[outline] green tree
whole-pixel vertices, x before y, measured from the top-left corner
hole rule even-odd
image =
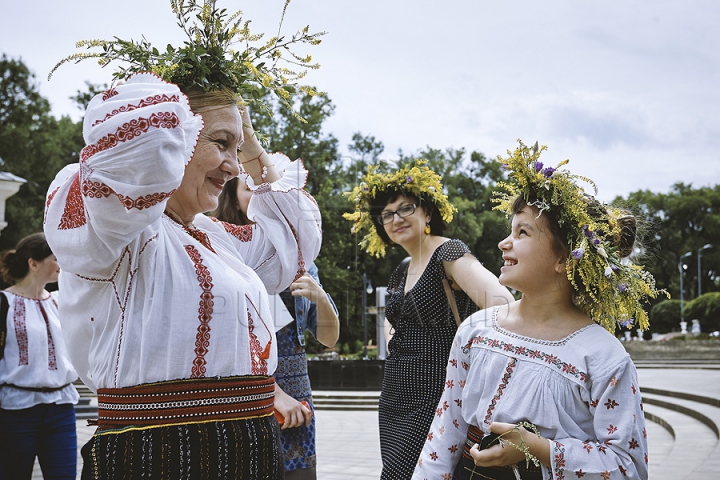
[[[697,296],[697,250],[704,245],[711,244],[715,247],[704,251],[702,255],[702,270],[701,274],[703,291],[718,291],[720,280],[720,234],[720,186],[695,188],[678,182],[667,194],[650,192],[645,190],[632,193],[625,199],[621,197],[616,198],[614,203],[625,206],[635,213],[640,219],[646,234],[640,238],[645,247],[643,262],[655,277],[658,285],[668,290],[673,298],[680,299],[680,274],[678,266],[680,257],[688,251],[693,254],[682,262],[687,266],[684,272],[684,299],[689,300]]]
[[[73,122],[68,116],[58,120],[51,116],[49,102],[39,94],[35,76],[22,61],[9,58],[4,54],[0,59],[0,157],[2,161],[1,169],[22,177],[28,180],[13,197],[9,198],[6,204],[6,219],[8,225],[0,237],[0,250],[13,247],[19,239],[31,233],[41,231],[46,195],[51,182],[62,167],[77,160],[79,152],[83,145],[81,124]]]
[[[687,304],[685,308],[684,315],[685,320],[689,322],[694,319],[699,320],[702,332],[712,332],[720,330],[720,292],[710,292],[702,295],[694,299]]]

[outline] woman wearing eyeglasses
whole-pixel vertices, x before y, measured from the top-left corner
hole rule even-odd
[[[386,318],[392,326],[393,334],[389,343],[379,407],[379,421],[381,452],[383,463],[382,479],[407,479],[411,477],[434,416],[443,389],[449,352],[458,322],[479,309],[514,301],[508,290],[470,252],[468,246],[461,241],[442,236],[446,225],[451,220],[454,209],[443,192],[440,177],[420,161],[390,174],[379,174],[370,169],[363,182],[350,196],[358,202],[355,214],[346,217],[356,221],[356,229],[368,228],[369,232],[361,244],[371,255],[384,256],[385,246],[397,244],[411,257],[399,265],[391,276],[387,291]],[[371,222],[362,212],[369,207]],[[451,302],[456,303],[457,315],[453,313]],[[443,281],[447,279],[447,293]]]

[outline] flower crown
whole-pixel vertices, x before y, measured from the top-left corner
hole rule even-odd
[[[357,233],[364,229],[369,230],[359,245],[370,254],[377,257],[384,257],[386,244],[377,232],[376,227],[369,213],[371,200],[375,198],[378,193],[388,190],[393,190],[422,199],[431,201],[446,224],[452,222],[453,212],[458,210],[450,204],[447,197],[443,192],[443,186],[439,175],[426,166],[428,160],[417,160],[393,173],[378,173],[378,166],[368,165],[367,174],[363,177],[359,186],[355,187],[352,191],[343,194],[356,204],[354,213],[344,213],[343,218],[355,222],[351,233]]]
[[[304,121],[292,108],[291,97],[296,91],[311,95],[316,95],[314,88],[295,84],[311,69],[319,69],[319,64],[311,64],[311,56],[300,57],[290,51],[290,45],[300,43],[316,45],[322,41],[318,38],[326,32],[308,34],[308,25],[288,39],[278,35],[290,0],[285,0],[277,36],[271,38],[260,46],[251,45],[262,38],[264,34],[251,34],[249,27],[250,20],[243,21],[239,10],[229,17],[225,9],[215,8],[216,0],[203,0],[202,5],[196,0],[170,0],[171,8],[188,39],[179,49],[168,44],[165,51],[158,50],[143,38],[140,42],[123,40],[117,37],[113,40],[82,40],[77,43],[76,48],[101,48],[100,52],[78,53],[68,56],[57,63],[48,76],[48,80],[60,65],[72,61],[76,63],[89,58],[98,58],[99,65],[104,66],[115,60],[126,62],[129,66],[120,68],[112,74],[115,80],[124,79],[132,73],[151,72],[163,79],[179,86],[183,92],[198,89],[205,92],[227,89],[240,94],[246,100],[259,106],[262,111],[271,115],[271,108],[261,100],[261,90],[270,89],[299,120]],[[281,60],[300,67],[304,70],[298,72],[279,66]],[[244,44],[244,48],[237,51],[229,48],[236,43]],[[197,22],[188,23],[191,17],[195,17]],[[288,59],[283,58],[283,51],[289,55]]]
[[[499,204],[493,208],[504,212],[508,217],[513,215],[512,206],[517,196],[522,196],[527,204],[536,207],[541,216],[545,211],[555,215],[561,228],[568,232],[566,241],[571,251],[566,263],[567,275],[573,286],[578,306],[597,323],[614,333],[616,326],[645,329],[649,328],[648,315],[642,307],[648,297],[654,298],[665,290],[656,290],[654,277],[638,265],[634,265],[628,258],[622,258],[614,241],[622,235],[619,217],[623,215],[623,211],[605,206],[589,213],[590,202],[596,201],[577,182],[582,181],[592,185],[595,195],[598,189],[591,180],[560,168],[570,161],[564,160],[555,167],[545,167],[539,159],[541,152],[547,150],[546,146],[538,147],[538,143],[529,148],[518,139],[520,146],[506,158],[498,157],[505,171],[509,172],[509,180],[497,184],[507,192],[495,191],[492,201]]]

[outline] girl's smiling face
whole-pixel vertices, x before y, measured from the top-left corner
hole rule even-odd
[[[546,288],[550,285],[554,285],[554,279],[560,274],[565,277],[565,264],[566,258],[558,254],[554,248],[554,240],[543,216],[538,217],[538,211],[533,207],[525,206],[522,210],[513,216],[511,234],[497,244],[501,251],[504,262],[499,279],[501,284],[524,293],[534,290]]]

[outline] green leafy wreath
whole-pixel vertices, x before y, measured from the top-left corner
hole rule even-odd
[[[185,92],[198,89],[205,92],[226,89],[236,92],[267,114],[272,114],[271,107],[261,100],[263,90],[271,90],[299,121],[306,122],[292,107],[292,96],[299,91],[310,96],[317,94],[313,87],[297,84],[310,69],[319,69],[319,64],[313,63],[310,55],[298,56],[289,49],[292,45],[302,43],[316,46],[326,32],[310,33],[308,25],[289,38],[279,35],[290,0],[285,0],[277,34],[258,46],[264,34],[252,34],[249,28],[250,20],[243,20],[240,9],[231,15],[216,6],[216,0],[170,0],[171,8],[187,38],[179,49],[169,44],[164,51],[158,50],[143,37],[141,41],[123,40],[115,36],[113,40],[83,40],[76,43],[77,48],[102,49],[98,51],[70,55],[56,64],[48,76],[49,80],[60,65],[71,61],[76,63],[91,58],[97,58],[100,65],[105,66],[116,60],[127,63],[112,74],[117,81],[137,72],[152,72],[167,81],[176,84]],[[240,44],[244,48],[232,49],[234,44]],[[282,66],[281,62],[292,67]]]

